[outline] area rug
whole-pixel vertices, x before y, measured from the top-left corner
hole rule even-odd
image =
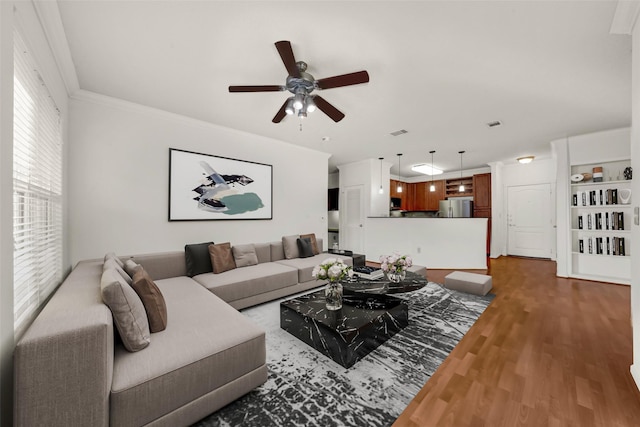
[[[390,426],[406,407],[491,302],[493,295],[477,296],[449,290],[436,283],[430,283],[422,289],[408,294],[393,295],[405,300],[409,308],[409,325],[349,369],[343,367],[280,328],[278,300],[241,311],[266,330],[267,361],[269,373],[267,382],[248,394],[195,424],[199,427],[274,426]]]

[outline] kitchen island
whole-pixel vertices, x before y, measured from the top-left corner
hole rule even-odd
[[[367,217],[365,225],[364,241],[366,258],[370,261],[378,262],[380,255],[388,255],[396,252],[409,255],[413,258],[414,264],[422,265],[430,269],[487,269],[487,218],[416,218],[394,217]]]

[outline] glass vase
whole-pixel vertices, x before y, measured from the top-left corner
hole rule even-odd
[[[406,271],[404,270],[400,270],[402,271],[388,271],[387,273],[387,277],[390,282],[395,283],[399,283],[404,280],[406,276]]]
[[[342,308],[343,290],[343,285],[339,282],[329,282],[326,286],[325,290],[326,308],[332,311],[338,310]]]

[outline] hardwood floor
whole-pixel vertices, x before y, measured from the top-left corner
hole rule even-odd
[[[503,257],[491,260],[489,273],[493,278],[493,291],[497,297],[397,420],[393,427],[436,426],[582,426],[640,426],[640,394],[629,372],[632,361],[632,340],[630,320],[630,287],[579,280],[556,278],[556,262],[512,257]],[[450,270],[429,270],[429,280],[441,283]]]

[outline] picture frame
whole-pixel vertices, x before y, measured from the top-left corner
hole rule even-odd
[[[168,221],[240,220],[272,220],[273,169],[272,165],[173,148],[169,148],[169,198]]]

